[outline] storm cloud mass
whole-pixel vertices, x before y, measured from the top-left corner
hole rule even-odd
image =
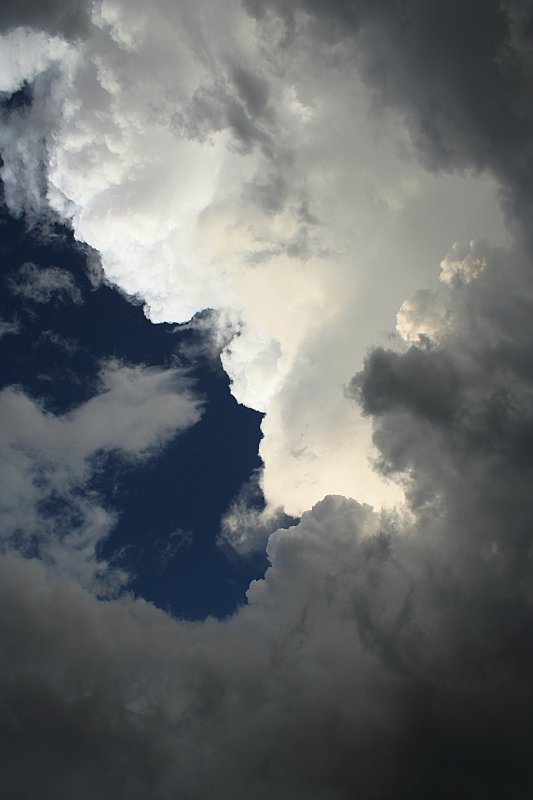
[[[209,326],[237,400],[264,413],[259,486],[267,504],[262,514],[246,509],[246,487],[226,516],[221,533],[238,552],[266,545],[270,567],[248,590],[248,603],[224,620],[182,621],[125,592],[94,546],[113,522],[84,489],[101,451],[147,460],[174,434],[196,424],[204,406],[181,371],[103,363],[95,396],[63,416],[50,414],[15,386],[2,391],[4,466],[11,483],[2,499],[5,545],[0,561],[0,665],[2,776],[7,796],[17,798],[262,798],[334,800],[348,798],[526,798],[533,790],[531,711],[533,701],[532,570],[533,477],[532,68],[533,11],[527,1],[320,2],[319,0],[129,4],[116,2],[20,7],[2,16],[3,110],[1,140],[6,204],[12,214],[45,226],[57,214],[70,221],[76,237],[99,252],[106,279],[142,302],[151,321],[183,322],[210,307]],[[31,303],[82,303],[68,272],[26,263],[10,277],[11,292]],[[43,523],[42,504],[51,493],[68,504],[74,529],[57,536]],[[293,526],[271,532],[285,513],[299,516]],[[6,322],[5,335],[16,335],[16,321]]]

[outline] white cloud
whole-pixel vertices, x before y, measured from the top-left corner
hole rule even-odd
[[[52,64],[67,59],[70,51],[69,45],[62,38],[24,28],[17,28],[3,36],[0,51],[0,91],[12,93],[20,89],[25,82],[29,83]]]
[[[9,387],[0,392],[0,412],[3,422],[0,444],[2,455],[0,499],[3,538],[6,543],[28,553],[36,552],[56,565],[59,571],[76,576],[86,586],[106,570],[96,562],[96,546],[112,529],[116,513],[101,506],[100,498],[91,490],[91,478],[99,468],[99,458],[112,452],[129,461],[152,457],[174,436],[197,422],[201,413],[201,404],[192,392],[186,376],[177,369],[130,367],[112,362],[103,367],[98,393],[62,417],[49,413],[17,387]]]
[[[220,321],[231,322],[237,334],[221,356],[237,400],[266,413],[260,453],[265,465],[263,487],[268,504],[297,515],[328,493],[337,492],[375,503],[399,501],[401,494],[375,474],[368,460],[374,455],[368,423],[345,397],[344,388],[375,338],[394,326],[394,315],[405,296],[431,277],[450,239],[504,233],[493,182],[468,176],[432,177],[414,162],[403,118],[397,113],[374,114],[372,99],[351,67],[354,51],[345,43],[335,49],[312,34],[306,15],[297,17],[289,47],[285,25],[273,14],[254,20],[237,1],[220,6],[210,0],[195,4],[152,4],[149,15],[135,6],[117,0],[94,5],[92,32],[77,49],[77,61],[68,64],[68,76],[54,89],[59,108],[46,141],[47,197],[54,208],[72,220],[76,236],[100,251],[107,279],[144,300],[151,320],[184,321],[205,307],[221,310]],[[4,176],[17,208],[15,171]]]

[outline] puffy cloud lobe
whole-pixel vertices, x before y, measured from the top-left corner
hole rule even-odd
[[[19,90],[25,82],[30,82],[54,63],[68,58],[70,50],[68,45],[61,37],[51,37],[40,31],[33,31],[23,28],[18,28],[3,37],[2,46],[0,53],[1,76],[0,81],[0,91],[10,93]]]
[[[0,440],[2,455],[1,506],[3,546],[18,548],[29,555],[36,553],[56,566],[60,572],[75,576],[84,586],[100,580],[105,590],[107,565],[96,561],[97,546],[114,525],[115,512],[100,505],[98,496],[91,487],[91,481],[105,456],[114,453],[124,462],[148,458],[174,436],[197,422],[201,413],[201,403],[192,392],[186,376],[178,370],[127,366],[111,362],[102,369],[100,391],[84,403],[61,417],[49,413],[17,387],[9,387],[0,392],[0,410],[4,423]]]

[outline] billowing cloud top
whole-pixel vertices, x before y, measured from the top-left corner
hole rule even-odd
[[[393,324],[395,310],[421,280],[427,280],[452,242],[504,231],[492,179],[464,175],[438,180],[415,163],[403,109],[377,107],[365,81],[374,44],[366,42],[379,21],[367,8],[360,31],[351,13],[338,31],[324,25],[320,8],[293,5],[290,16],[267,6],[248,14],[240,2],[152,4],[150,12],[116,0],[91,5],[91,24],[77,44],[27,28],[13,29],[4,40],[4,89],[18,89],[24,80],[32,80],[32,107],[12,110],[4,135],[4,178],[8,203],[14,212],[51,206],[72,221],[76,236],[99,250],[107,278],[129,294],[142,297],[152,321],[184,321],[205,308],[218,309],[221,329],[234,331],[221,357],[238,401],[267,414],[264,424],[262,486],[268,505],[297,515],[331,491],[379,504],[400,499],[400,493],[373,472],[369,426],[343,392],[368,347]],[[408,80],[412,64],[400,64]],[[396,107],[404,97],[395,93]]]

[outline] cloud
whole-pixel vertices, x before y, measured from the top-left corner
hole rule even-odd
[[[304,512],[299,523],[268,537],[269,570],[248,589],[248,604],[226,620],[188,624],[129,597],[103,602],[36,560],[6,553],[0,560],[2,651],[0,682],[4,696],[5,785],[11,794],[127,798],[215,797],[337,800],[341,798],[522,798],[531,794],[531,639],[532,321],[529,103],[525,3],[332,3],[306,2],[292,5],[248,3],[249,17],[237,6],[201,5],[206,25],[198,25],[197,6],[164,13],[158,5],[147,19],[117,3],[102,6],[94,38],[82,46],[67,113],[54,133],[48,169],[48,196],[72,219],[77,235],[100,248],[108,277],[147,299],[153,319],[188,316],[199,305],[214,305],[236,333],[223,356],[236,393],[250,391],[267,409],[262,447],[266,499],[298,510],[332,483],[347,493],[368,493],[362,425],[372,428],[378,468],[405,488],[406,505],[392,513],[333,494]],[[68,450],[47,432],[46,445],[82,473],[96,445],[136,457],[164,436],[163,413],[142,414],[162,376],[116,369],[105,379],[107,390],[51,427],[63,431]],[[487,197],[495,184],[437,172],[489,169],[501,186],[513,238],[490,245],[482,237],[502,224]],[[48,418],[29,398],[17,398],[26,420],[16,458],[43,440]],[[361,352],[396,301],[401,288],[396,338]],[[366,91],[353,75],[357,67],[374,97],[394,108],[375,121]],[[428,287],[422,263],[441,260],[441,281]],[[310,247],[290,257],[289,244],[304,239]],[[388,298],[375,308],[371,301],[386,284]],[[118,415],[124,403],[138,410],[127,421]],[[435,173],[430,177],[413,160],[416,156]],[[406,160],[395,157],[398,137]]]
[[[189,531],[185,530],[180,527],[169,533],[168,536],[162,537],[154,541],[154,546],[157,550],[159,555],[159,565],[162,570],[166,568],[169,562],[173,560],[177,553],[189,548],[193,540],[193,534]]]
[[[76,285],[72,274],[65,270],[55,267],[39,267],[32,263],[24,263],[10,279],[9,286],[13,293],[38,303],[48,303],[56,293],[63,300],[66,296],[73,304],[80,304],[82,300],[81,292]]]
[[[50,36],[42,31],[32,31],[23,27],[18,27],[2,37],[2,48],[0,54],[0,64],[2,68],[0,83],[0,91],[10,93],[20,90],[26,82],[31,82],[40,74],[44,72],[53,64],[67,59],[71,51],[67,43],[59,36]]]
[[[116,454],[126,464],[151,457],[178,433],[197,423],[201,413],[201,403],[193,394],[186,375],[178,370],[127,366],[111,361],[102,370],[97,394],[62,417],[51,414],[17,387],[8,387],[0,392],[0,411],[4,424],[0,445],[2,452],[1,510],[3,546],[14,547],[29,555],[36,554],[66,574],[73,575],[84,585],[89,585],[100,576],[105,585],[107,565],[97,561],[97,546],[109,533],[115,522],[115,511],[105,508],[92,485],[92,479],[105,465],[105,455]]]
[[[530,203],[531,188],[528,176],[533,151],[531,145],[532,119],[529,99],[531,90],[527,56],[531,45],[531,9],[525,0],[499,0],[444,3],[436,0],[423,4],[386,2],[378,5],[365,1],[324,3],[319,0],[300,0],[292,8],[305,11],[315,23],[313,35],[326,41],[354,41],[353,52],[364,80],[371,87],[380,103],[397,108],[403,114],[420,157],[430,169],[491,169],[510,191],[512,204]],[[268,4],[285,17],[283,4],[274,2]],[[262,13],[255,3],[247,3],[256,15]]]
[[[0,143],[3,163],[0,173],[4,186],[4,198],[9,211],[15,216],[19,217],[25,214],[29,223],[50,215],[49,205],[46,199],[46,164],[48,160],[47,139],[51,136],[61,112],[65,84],[68,80],[69,68],[75,58],[75,51],[63,39],[23,28],[18,28],[3,37],[0,49],[0,91],[10,95],[18,92],[21,102],[3,105],[0,112]]]
[[[20,329],[17,320],[6,320],[0,318],[0,338],[7,335],[16,335]]]
[[[452,548],[434,537],[434,529],[407,531],[352,501],[331,496],[304,515],[298,526],[274,534],[269,542],[270,570],[249,589],[249,605],[224,622],[178,622],[144,602],[125,599],[103,603],[35,563],[8,556],[0,559],[2,604],[11,614],[2,616],[2,685],[7,701],[2,735],[9,755],[4,780],[12,792],[29,793],[38,785],[44,797],[78,792],[106,797],[234,796],[335,798],[359,795],[402,798],[445,797],[468,790],[474,795],[520,797],[530,782],[528,705],[531,654],[527,632],[531,610],[529,569],[522,563],[520,579],[509,559],[514,547],[473,557],[474,547]],[[39,660],[27,657],[39,644]],[[34,770],[20,769],[31,758]]]
[[[275,509],[270,506],[265,506],[263,495],[261,489],[261,474],[258,470],[241,488],[238,494],[233,500],[222,518],[220,527],[219,542],[222,546],[228,546],[234,551],[245,556],[257,552],[264,551],[271,534],[280,528],[286,528],[298,521],[285,514],[282,508]]]
[[[363,360],[367,348],[394,324],[394,315],[407,294],[429,279],[450,241],[505,235],[493,179],[455,175],[445,178],[429,174],[415,160],[403,109],[375,110],[374,95],[359,77],[355,45],[343,33],[335,46],[308,14],[296,14],[291,24],[267,10],[258,20],[236,1],[221,7],[209,0],[193,5],[152,4],[150,14],[117,0],[93,5],[91,31],[76,48],[65,44],[69,56],[34,82],[31,107],[14,115],[6,128],[4,180],[10,208],[17,214],[29,205],[42,210],[47,204],[71,221],[76,236],[100,252],[106,278],[131,296],[144,298],[150,320],[183,321],[210,307],[226,335],[228,326],[234,332],[221,357],[237,400],[266,413],[260,455],[264,462],[262,486],[268,505],[297,515],[328,493],[343,493],[377,504],[400,501],[401,495],[371,469],[373,450],[369,425],[342,390]],[[24,72],[34,75],[38,58]],[[31,182],[36,170],[45,180]]]
[[[38,784],[45,797],[78,793],[103,797],[203,798],[207,796],[317,798],[376,796],[387,798],[445,798],[466,792],[490,798],[523,796],[531,788],[529,699],[531,690],[531,437],[531,307],[524,290],[530,283],[528,254],[517,245],[511,252],[476,243],[443,259],[443,280],[432,298],[445,312],[441,329],[393,348],[373,350],[351,388],[372,418],[383,469],[404,479],[410,508],[394,516],[334,495],[305,513],[298,524],[271,534],[268,544],[269,570],[248,589],[248,604],[227,620],[188,624],[132,598],[102,602],[37,562],[10,554],[0,559],[2,606],[11,612],[1,616],[3,651],[0,678],[6,706],[2,733],[9,758],[4,780],[12,792],[31,793]],[[421,324],[426,320],[431,297],[422,297]],[[411,322],[416,330],[417,297],[411,303]],[[36,766],[31,772],[20,768],[30,758]],[[472,276],[471,263],[484,263]],[[27,656],[39,647],[39,661]]]
[[[29,0],[18,1],[14,0],[6,0],[0,12],[0,31],[8,31],[13,28],[28,27],[48,31],[52,34],[59,34],[69,38],[78,38],[87,33],[90,26],[90,0],[41,0],[33,2]]]
[[[458,248],[442,262],[442,288],[432,293],[414,297],[409,303],[409,328],[405,331],[405,315],[400,316],[399,329],[405,333],[410,345],[396,350],[377,349],[370,354],[361,373],[352,382],[352,392],[361,399],[365,411],[374,417],[374,436],[379,445],[384,470],[404,474],[417,504],[429,503],[431,509],[436,498],[448,509],[461,501],[483,524],[486,533],[494,531],[498,537],[508,535],[506,525],[493,505],[502,502],[502,485],[509,504],[516,490],[515,503],[526,511],[530,501],[523,495],[530,467],[531,434],[530,405],[532,378],[528,354],[533,333],[529,319],[531,302],[530,255],[518,246],[507,252],[472,243],[466,256],[458,261]],[[435,320],[440,314],[442,325],[428,328],[427,319]]]

